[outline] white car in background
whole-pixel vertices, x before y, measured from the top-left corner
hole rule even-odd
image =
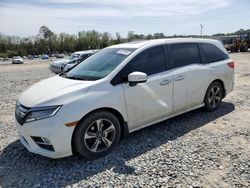
[[[221,43],[215,40],[188,38],[190,39],[164,39],[135,42],[117,45],[106,48],[93,55],[67,73],[51,77],[37,83],[22,93],[16,104],[16,122],[21,142],[30,151],[51,158],[59,158],[78,153],[85,157],[93,158],[105,155],[117,145],[122,137],[134,131],[203,106],[206,111],[214,111],[218,109],[223,98],[234,89],[234,63]]]
[[[70,59],[64,59],[55,61],[49,64],[49,69],[50,69],[52,73],[58,74],[62,72],[63,72],[64,67],[66,63],[74,59],[71,58],[75,58],[72,56],[73,54],[68,58]]]
[[[23,64],[24,62],[22,57],[18,56],[14,56],[12,59],[12,64]]]
[[[58,74],[63,72],[65,71],[63,70],[68,70],[79,63],[87,58],[91,55],[98,51],[99,50],[89,50],[87,51],[78,51],[73,53],[69,58],[70,59],[65,59],[57,61],[52,62],[49,66],[49,69],[54,73]],[[64,67],[68,64],[69,64],[66,68]]]

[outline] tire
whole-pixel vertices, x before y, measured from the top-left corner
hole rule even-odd
[[[221,103],[223,96],[223,90],[222,85],[218,82],[214,82],[212,83],[211,83],[206,92],[205,98],[204,101],[205,104],[204,109],[209,112],[212,112],[218,109]]]
[[[247,52],[248,51],[248,47],[249,46],[245,45],[240,48],[240,52]]]
[[[117,146],[120,140],[121,132],[121,127],[119,121],[115,115],[107,111],[98,111],[89,115],[81,121],[74,132],[73,139],[73,146],[76,151],[82,156],[90,159],[94,159],[105,155],[111,151],[115,146]]]

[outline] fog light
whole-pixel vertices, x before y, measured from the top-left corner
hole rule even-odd
[[[52,144],[51,143],[48,138],[44,137],[42,137],[43,141],[48,144]]]
[[[31,137],[38,146],[44,149],[52,151],[55,151],[54,148],[50,142],[48,138],[44,137],[40,137],[32,136]]]

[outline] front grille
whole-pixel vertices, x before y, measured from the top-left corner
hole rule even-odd
[[[22,125],[26,122],[25,121],[29,110],[30,109],[24,106],[19,103],[17,103],[16,108],[15,115],[16,119],[20,125]]]

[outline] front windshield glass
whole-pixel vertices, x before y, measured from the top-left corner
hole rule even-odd
[[[91,56],[78,65],[66,74],[66,77],[74,79],[85,80],[95,80],[100,79],[106,76],[111,72],[122,62],[136,49],[128,48],[106,48],[102,50]]]
[[[81,54],[73,53],[69,58],[69,60],[72,60],[78,58],[80,55]]]

